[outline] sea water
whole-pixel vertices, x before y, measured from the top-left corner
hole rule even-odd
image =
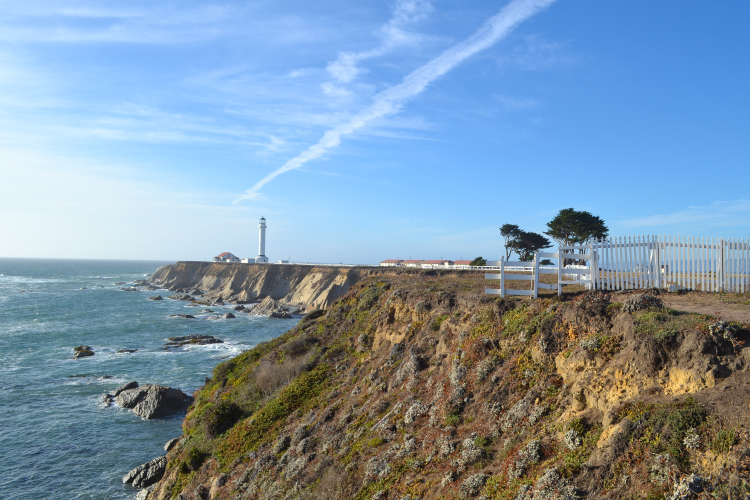
[[[167,262],[0,259],[0,499],[132,499],[138,491],[122,483],[121,477],[136,466],[164,454],[163,444],[181,434],[182,415],[148,421],[114,405],[105,407],[100,396],[133,379],[140,384],[160,384],[181,389],[190,395],[201,386],[218,363],[279,335],[293,327],[298,319],[271,319],[236,313],[236,319],[208,319],[209,314],[198,312],[204,307],[189,307],[186,302],[173,300],[151,301],[148,296],[171,294],[166,290],[127,292],[114,282],[134,283]],[[213,335],[225,343],[165,350],[166,338],[191,334]],[[73,360],[73,348],[81,344],[91,346],[95,356]],[[212,307],[216,316],[231,311],[231,306]],[[171,314],[192,314],[196,319],[174,318]],[[132,354],[117,353],[122,349],[138,349]]]

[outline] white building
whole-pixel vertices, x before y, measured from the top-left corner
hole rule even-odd
[[[219,255],[213,258],[214,263],[215,262],[240,262],[240,259],[229,252],[224,252]]]
[[[380,262],[380,266],[390,267],[391,266],[400,266],[403,261],[401,260],[395,259],[391,259],[389,260],[385,260]]]
[[[269,259],[265,255],[265,240],[266,226],[266,222],[265,218],[261,217],[259,224],[259,255],[255,259],[255,263],[268,263]]]
[[[400,265],[408,267],[420,267],[421,263],[425,261],[421,260],[415,260],[409,259],[411,260],[406,260],[402,261]]]

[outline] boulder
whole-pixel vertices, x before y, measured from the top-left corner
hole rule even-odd
[[[292,318],[292,315],[289,313],[288,308],[282,305],[270,297],[267,297],[252,309],[252,314],[272,318]]]
[[[126,383],[117,388],[112,396],[116,397],[121,393],[126,390],[133,389],[138,387],[138,385],[137,381],[133,381]]]
[[[181,293],[177,293],[168,297],[167,298],[174,300],[178,300],[189,301],[193,300],[191,296],[186,294]]]
[[[244,305],[238,305],[232,308],[235,311],[241,311],[245,309]]]
[[[137,349],[120,349],[122,350],[118,350],[117,353],[130,353],[137,352]]]
[[[101,402],[107,407],[109,407],[114,400],[114,397],[110,394],[106,393],[108,394],[104,394],[101,398]]]
[[[138,292],[139,290],[138,288],[132,287],[129,287],[125,288],[121,288],[122,291],[131,292]]]
[[[174,438],[170,440],[164,445],[164,451],[166,452],[170,451],[179,441],[179,438]]]
[[[158,301],[163,300],[163,297],[160,295],[156,295],[148,298],[151,300]]]
[[[172,317],[178,317],[188,319],[195,319],[195,317],[191,315],[187,314],[173,314],[169,316]]]
[[[117,286],[123,285],[127,283],[125,282],[121,282],[122,281],[118,282],[114,282],[114,285]]]
[[[228,312],[223,315],[224,320],[225,319],[232,319],[236,318],[235,315],[230,312]]]
[[[159,481],[163,476],[166,469],[167,461],[167,456],[161,456],[137,467],[124,476],[122,480],[124,484],[129,484],[136,488],[146,488]]]
[[[119,406],[130,409],[142,418],[147,419],[153,419],[163,417],[186,410],[188,406],[192,403],[193,398],[187,395],[178,389],[157,385],[144,385],[139,387],[123,391],[114,398]]]

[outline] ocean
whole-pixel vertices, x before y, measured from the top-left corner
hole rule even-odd
[[[155,271],[157,267],[169,262],[18,259],[0,259],[0,470],[0,499],[133,499],[138,491],[122,484],[121,477],[133,468],[164,453],[163,444],[181,434],[182,415],[148,422],[114,405],[105,407],[100,396],[131,380],[176,387],[191,395],[220,362],[284,333],[295,325],[299,319],[271,319],[236,313],[237,319],[207,319],[208,314],[177,300],[150,301],[148,296],[172,294],[166,290],[125,292],[115,282],[131,283]],[[164,350],[166,338],[190,334],[211,334],[225,343],[185,347],[175,351]],[[73,360],[74,346],[91,345],[95,356]],[[231,306],[211,307],[219,316],[231,310]],[[169,314],[193,314],[197,319],[172,318]],[[116,353],[121,349],[138,349],[130,354]]]

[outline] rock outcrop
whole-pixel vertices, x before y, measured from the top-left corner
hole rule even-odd
[[[146,488],[154,484],[162,478],[166,469],[167,461],[167,456],[161,456],[137,467],[124,476],[122,480],[124,484],[129,484],[136,488]]]
[[[133,388],[120,391],[115,395],[115,402],[122,408],[130,409],[140,417],[146,419],[150,419],[161,418],[175,413],[184,412],[194,399],[178,389],[157,385],[144,385]]]
[[[291,309],[281,304],[270,297],[266,297],[265,299],[250,310],[250,314],[272,318],[292,318]]]

